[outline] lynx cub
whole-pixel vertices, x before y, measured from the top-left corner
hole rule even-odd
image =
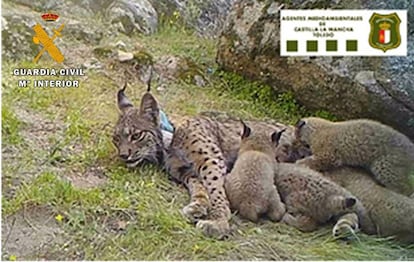
[[[241,216],[253,222],[257,222],[260,216],[266,214],[272,221],[276,222],[280,220],[285,212],[285,207],[280,198],[274,183],[274,178],[276,162],[275,150],[279,142],[279,140],[284,130],[267,135],[265,133],[255,132],[252,133],[250,128],[243,123],[243,134],[238,157],[231,172],[227,177],[225,183],[225,189],[230,202],[231,208],[237,210]]]

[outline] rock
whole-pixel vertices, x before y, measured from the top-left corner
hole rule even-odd
[[[30,0],[15,0],[14,2],[21,5],[26,6],[32,9],[33,10],[37,11],[52,10],[56,10],[56,8],[62,3],[58,3],[61,1],[43,0],[34,1]]]
[[[206,83],[203,77],[199,75],[195,75],[194,77],[194,81],[197,86],[199,87],[203,87],[207,84]]]
[[[223,27],[227,16],[235,0],[194,0],[190,1],[182,0],[149,0],[157,11],[160,17],[162,16],[163,20],[167,20],[170,18],[174,18],[173,20],[178,20],[174,16],[174,12],[178,11],[180,18],[188,27],[196,30],[200,35],[209,36],[217,36]]]
[[[199,86],[205,86],[205,80],[202,68],[189,59],[170,55],[166,55],[159,58],[154,64],[154,69],[159,77],[159,81],[160,83],[173,81],[180,80],[188,81]]]
[[[365,86],[371,85],[375,85],[377,82],[374,76],[374,72],[372,71],[361,71],[360,73],[359,71],[355,77],[355,81],[356,81],[362,85]]]
[[[73,19],[65,19],[65,27],[63,32],[65,36],[73,37],[78,41],[83,42],[87,44],[92,44],[94,45],[100,43],[104,35],[103,30],[94,23],[85,23],[85,21],[81,21]]]
[[[285,2],[285,9],[322,8],[330,8],[334,9],[348,7],[366,9],[408,9],[408,57],[279,57],[279,14],[278,10],[282,4],[274,1],[242,0],[236,3],[227,21],[219,40],[217,59],[218,64],[224,69],[238,73],[248,78],[261,81],[271,86],[278,92],[292,92],[299,103],[313,110],[326,110],[336,115],[339,119],[368,118],[374,119],[394,127],[414,140],[414,30],[409,31],[414,25],[414,0],[386,2],[378,1],[331,1],[315,0],[311,1],[299,0]]]
[[[187,21],[188,20],[198,32],[202,35],[212,36],[216,36],[220,32],[224,25],[227,16],[235,0],[196,0],[194,1],[187,1],[184,9],[181,9],[184,16],[188,17]]]
[[[119,33],[127,35],[136,33],[151,34],[157,31],[159,21],[168,22],[172,19],[173,22],[177,22],[178,26],[185,25],[195,30],[202,35],[213,36],[217,36],[224,24],[226,18],[235,0],[196,0],[192,1],[180,0],[104,0],[100,1],[86,0],[75,0],[61,1],[41,0],[37,1],[25,0],[16,0],[14,4],[19,7],[23,6],[30,11],[34,11],[39,15],[44,12],[51,10],[62,18],[69,18],[77,22],[69,23],[67,29],[78,39],[84,40],[84,38],[94,44],[97,44],[103,35],[112,35]],[[10,7],[8,2],[5,9],[14,9],[16,6]],[[97,35],[95,39],[93,33]],[[28,10],[24,10],[23,14]]]
[[[159,58],[154,65],[154,69],[157,74],[159,75],[160,81],[161,82],[171,81],[179,77],[179,70],[182,65],[185,62],[179,57],[178,57],[170,55],[166,55]]]
[[[126,50],[127,46],[122,40],[120,40],[115,43],[115,47],[120,48],[118,49]]]
[[[157,30],[158,22],[158,16],[156,11],[148,0],[123,0],[121,1],[113,1],[111,5],[107,8],[106,14],[111,24],[115,24],[118,30],[123,33],[128,35],[134,33],[138,33],[149,34],[153,33]]]
[[[128,61],[133,59],[134,57],[135,56],[131,53],[125,52],[118,50],[118,52],[117,56],[119,61],[122,62]]]
[[[19,59],[24,59],[29,61],[33,59],[38,51],[38,46],[32,41],[33,35],[32,26],[36,25],[33,21],[35,16],[28,14],[19,14],[5,10],[3,10],[2,19],[2,53],[3,59],[7,60],[11,60],[15,61]]]
[[[31,61],[34,57],[42,48],[42,47],[33,43],[32,39],[34,35],[33,26],[38,22],[51,37],[53,34],[53,30],[64,24],[62,35],[53,41],[63,53],[69,53],[74,49],[68,43],[73,41],[67,41],[71,38],[87,43],[98,44],[103,36],[103,30],[99,27],[98,23],[92,23],[75,19],[73,15],[80,19],[85,19],[90,16],[85,14],[85,10],[78,6],[69,6],[70,2],[59,2],[59,4],[52,4],[56,1],[31,1],[19,0],[20,5],[11,6],[7,1],[3,6],[2,21],[2,43],[4,48],[2,50],[3,57],[15,61],[22,59]],[[44,11],[44,8],[50,6],[57,8],[54,12],[59,15],[59,19],[55,22],[48,23],[41,19],[41,15]],[[67,10],[71,10],[74,14],[66,14]],[[40,4],[44,4],[43,9]]]
[[[82,67],[88,69],[101,69],[103,68],[103,64],[95,58],[92,57],[91,59],[87,61],[82,64]]]

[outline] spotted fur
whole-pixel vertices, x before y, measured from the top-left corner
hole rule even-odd
[[[165,168],[173,179],[184,184],[188,189],[190,196],[190,203],[183,208],[183,214],[207,235],[221,238],[226,236],[229,230],[230,209],[229,202],[224,189],[224,176],[231,170],[238,155],[243,127],[239,119],[219,116],[219,120],[213,116],[202,115],[186,119],[175,124],[174,132],[171,142],[167,142],[160,127],[159,115],[160,111],[157,101],[148,90],[142,98],[139,108],[135,107],[125,95],[125,87],[118,92],[118,106],[121,112],[113,134],[113,142],[117,148],[121,160],[129,167],[135,167],[144,163],[152,163]],[[291,156],[303,157],[304,150],[296,150],[292,143],[295,139],[294,134],[294,127],[285,125],[275,122],[268,122],[246,121],[247,125],[254,129],[270,133],[277,132],[286,129],[279,141],[280,145],[276,158],[280,161],[293,161]]]

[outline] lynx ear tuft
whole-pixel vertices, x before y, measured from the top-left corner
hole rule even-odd
[[[354,206],[356,203],[356,199],[352,197],[349,197],[345,199],[345,204],[346,208],[350,208]]]
[[[151,65],[150,69],[149,76],[147,80],[147,92],[150,92],[151,90],[151,84],[153,73],[153,68]]]
[[[117,98],[118,108],[123,112],[125,112],[126,109],[133,106],[132,102],[127,98],[125,94],[125,90],[127,86],[127,82],[126,81],[122,89],[119,90],[117,94]]]
[[[240,120],[243,126],[242,138],[243,139],[244,139],[250,136],[251,132],[251,129],[241,120]]]
[[[282,135],[286,130],[286,128],[283,129],[279,131],[274,132],[271,136],[271,139],[273,143],[278,144],[279,144],[280,139]]]
[[[306,124],[305,120],[300,119],[296,124],[295,126],[298,130],[299,129],[305,125]]]

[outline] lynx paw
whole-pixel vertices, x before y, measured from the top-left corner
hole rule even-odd
[[[198,228],[202,230],[205,235],[210,237],[214,237],[221,240],[227,239],[229,235],[230,230],[230,226],[228,221],[224,219],[219,219],[221,220],[201,220],[196,224],[196,228]]]
[[[333,229],[332,232],[334,238],[344,239],[348,239],[351,237],[355,236],[356,234],[359,230],[358,224],[351,220],[350,220],[346,217],[345,217],[338,220]]]
[[[183,214],[190,222],[195,223],[201,219],[202,219],[206,217],[208,213],[208,206],[198,201],[193,201],[183,208],[182,211]]]

